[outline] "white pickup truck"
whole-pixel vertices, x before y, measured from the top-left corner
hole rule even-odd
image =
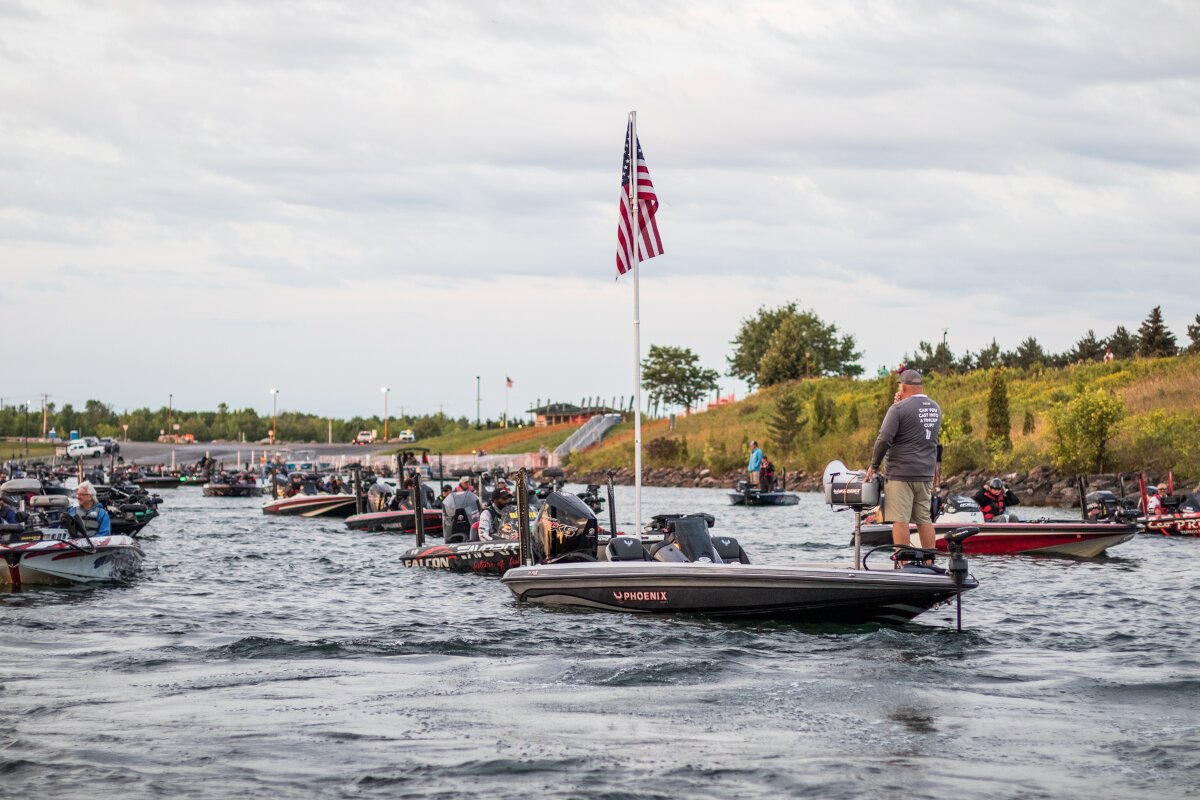
[[[56,447],[56,455],[72,458],[101,457],[105,451],[104,445],[94,437],[86,437],[80,439],[72,440]]]
[[[363,430],[358,433],[353,443],[359,445],[373,444],[375,441],[375,431],[369,430]]]

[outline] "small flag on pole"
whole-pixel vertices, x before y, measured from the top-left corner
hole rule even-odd
[[[506,376],[506,387],[508,388],[512,388],[513,386],[513,380],[510,378]]]
[[[636,144],[636,168],[638,215],[640,234],[637,238],[635,251],[635,239],[631,231],[632,223],[630,187],[631,174],[630,155],[632,122],[627,129],[623,166],[616,260],[618,274],[624,274],[641,261],[650,259],[664,252],[656,221],[656,213],[659,205],[639,141]]]

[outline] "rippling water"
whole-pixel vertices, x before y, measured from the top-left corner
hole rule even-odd
[[[410,542],[395,534],[346,533],[341,521],[264,518],[258,500],[204,498],[197,487],[165,492],[164,514],[147,529],[145,572],[129,585],[0,595],[0,784],[11,797],[663,797],[1062,797],[1195,796],[1200,778],[1200,590],[1192,564],[1200,557],[1200,541],[1140,537],[1099,560],[976,557],[971,566],[983,585],[965,598],[966,633],[951,632],[951,608],[937,610],[902,628],[795,626],[560,611],[518,606],[498,580],[401,569],[397,555]],[[812,494],[792,508],[732,509],[718,490],[645,489],[645,511],[707,510],[762,564],[848,558],[849,515],[834,515]],[[622,520],[631,514],[631,490],[618,487]]]

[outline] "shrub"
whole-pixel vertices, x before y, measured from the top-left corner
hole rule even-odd
[[[1108,446],[1124,413],[1124,405],[1116,396],[1102,389],[1082,390],[1067,403],[1058,405],[1051,410],[1050,419],[1054,440],[1052,451],[1055,467],[1068,473],[1104,472]]]

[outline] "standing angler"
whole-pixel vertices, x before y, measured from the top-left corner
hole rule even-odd
[[[930,513],[933,485],[941,477],[938,444],[941,416],[940,407],[924,393],[922,374],[910,368],[901,374],[896,400],[886,413],[875,443],[871,463],[865,476],[869,482],[887,456],[883,519],[893,523],[893,544],[910,546],[909,522],[917,524],[922,548],[935,548],[935,531]]]

